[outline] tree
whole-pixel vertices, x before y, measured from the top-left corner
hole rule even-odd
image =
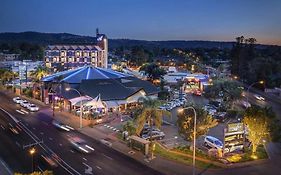
[[[3,85],[10,81],[14,78],[15,78],[15,74],[11,71],[6,69],[0,69],[0,78],[2,85]]]
[[[49,74],[49,69],[46,67],[38,66],[36,70],[31,72],[31,74],[30,74],[34,82],[38,82],[45,76]]]
[[[148,97],[146,98],[140,98],[139,101],[140,102],[142,103],[142,108],[141,112],[138,116],[136,120],[137,127],[136,128],[136,134],[139,135],[143,129],[145,123],[148,123],[150,127],[150,131],[152,131],[154,124],[156,128],[160,129],[160,128],[162,124],[162,119],[163,115],[171,116],[169,115],[171,114],[167,111],[158,109],[160,102],[157,100],[152,99]],[[152,138],[152,132],[150,132],[150,144],[151,154],[151,158],[153,158],[153,148],[154,144]]]
[[[141,67],[140,70],[145,72],[146,76],[147,74],[148,79],[152,81],[158,79],[162,78],[162,76],[166,74],[166,71],[158,66],[158,65],[154,63],[149,63],[151,64],[146,64]]]
[[[123,126],[123,130],[128,132],[129,137],[130,136],[135,134],[136,133],[136,129],[135,125],[133,121],[130,121],[126,122]]]
[[[183,111],[178,113],[178,122],[177,120],[178,125],[179,133],[183,134],[186,139],[189,140],[193,140],[194,118],[194,114],[192,110],[185,110]],[[201,108],[198,106],[193,107],[195,108],[197,116],[196,125],[196,137],[206,134],[209,129],[217,125],[217,120],[215,119],[205,111]]]
[[[248,129],[248,138],[252,145],[252,153],[255,154],[258,146],[263,143],[263,140],[268,140],[270,135],[269,128],[269,120],[267,114],[267,112],[265,108],[253,107],[249,107],[251,108],[247,108],[247,109],[244,116],[243,122],[246,126]]]
[[[218,79],[213,81],[213,85],[206,88],[205,93],[204,95],[209,98],[214,98],[222,97],[223,101],[225,102],[225,106],[232,109],[233,105],[235,101],[241,98],[242,90],[243,89],[239,88],[239,84],[235,81],[229,80],[224,80]]]

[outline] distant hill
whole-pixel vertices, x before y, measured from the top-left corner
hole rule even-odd
[[[49,33],[29,32],[13,33],[0,33],[0,43],[19,43],[26,42],[34,44],[37,44],[45,46],[49,44],[72,44],[87,43],[92,44],[90,43],[95,43],[95,37],[87,36],[83,36],[66,33]],[[129,39],[109,39],[109,48],[111,49],[116,48],[121,46],[126,47],[130,47],[138,45],[141,45],[145,47],[176,48],[231,48],[235,42],[230,42],[208,41],[185,41],[181,40],[159,41],[133,40]],[[257,45],[261,48],[263,48],[267,45]]]

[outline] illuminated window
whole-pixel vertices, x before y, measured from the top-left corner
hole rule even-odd
[[[56,57],[53,57],[53,62],[57,62],[57,61]]]
[[[77,57],[80,57],[81,55],[80,51],[77,51],[76,54]]]
[[[61,51],[61,55],[59,56],[64,57],[66,56],[66,52],[65,51]]]
[[[90,56],[89,55],[88,52],[83,52],[83,56],[86,57]]]

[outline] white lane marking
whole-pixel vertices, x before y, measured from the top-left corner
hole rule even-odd
[[[73,149],[72,151],[71,149],[70,152],[74,153]]]
[[[95,167],[101,170],[102,168],[98,166]]]
[[[102,155],[104,156],[110,160],[113,160],[113,158],[111,158],[111,157],[104,154]]]
[[[54,139],[50,137],[49,140],[52,141]]]
[[[23,109],[21,109],[21,111],[27,114],[29,113],[29,112]]]
[[[17,112],[24,115],[25,113],[19,110],[16,110],[16,112]]]
[[[37,129],[33,127],[32,129],[35,130]]]
[[[83,157],[83,160],[87,161],[87,159]]]
[[[42,135],[44,135],[44,133],[42,132],[39,133]]]
[[[93,174],[92,169],[92,167],[91,167],[85,163],[83,161],[83,166],[84,164],[87,168],[85,170],[85,174],[91,174],[92,175]]]
[[[62,147],[63,146],[61,143],[58,145]]]

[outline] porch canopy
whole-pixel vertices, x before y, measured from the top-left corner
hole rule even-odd
[[[100,95],[98,95],[98,96],[91,100],[85,103],[84,106],[93,106],[91,107],[96,109],[99,108],[105,108],[105,107],[101,100]]]
[[[81,97],[76,97],[68,100],[72,103],[70,104],[74,105],[79,104],[81,101],[83,104],[83,101],[90,101],[92,98],[88,96],[79,96]]]

